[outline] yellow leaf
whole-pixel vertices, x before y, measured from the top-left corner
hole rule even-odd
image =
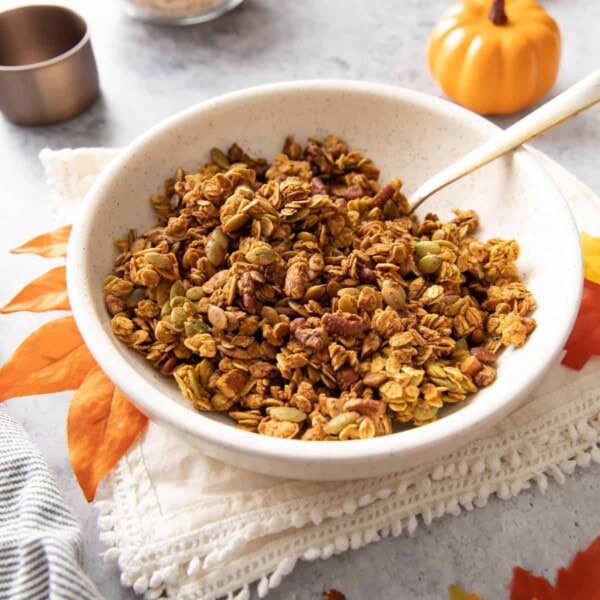
[[[600,238],[595,238],[584,232],[581,232],[581,240],[583,253],[585,273],[585,278],[595,283],[600,284]]]
[[[85,345],[72,315],[46,323],[24,340],[9,359],[0,369],[0,402],[9,398],[77,389],[96,362]]]
[[[66,256],[67,244],[72,226],[67,225],[51,232],[45,233],[35,237],[24,244],[10,251],[14,254],[31,253],[39,255],[46,258],[52,258]]]
[[[452,584],[449,589],[449,600],[485,600],[484,596],[478,596],[478,595],[466,592],[457,586]]]
[[[88,502],[93,499],[99,483],[125,453],[145,428],[148,420],[110,381],[97,365],[89,373],[71,400],[67,422],[67,431],[70,462],[82,490]]]
[[[56,310],[70,310],[70,306],[68,296],[66,284],[66,270],[65,266],[59,266],[49,271],[28,284],[9,302],[4,307],[0,308],[0,313],[12,313],[21,311],[42,312]]]

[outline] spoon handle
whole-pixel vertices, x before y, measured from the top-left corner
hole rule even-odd
[[[412,194],[409,200],[412,212],[426,199],[435,192],[497,158],[525,143],[537,137],[597,103],[600,102],[600,70],[597,70],[542,106],[511,126],[495,135],[490,139],[427,180]]]

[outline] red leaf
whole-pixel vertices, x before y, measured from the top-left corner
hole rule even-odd
[[[578,370],[582,369],[591,357],[600,355],[600,285],[585,279],[584,284],[583,296],[577,319],[565,346],[566,354],[561,362],[568,367]]]
[[[70,463],[87,500],[92,501],[98,484],[126,452],[146,426],[147,418],[116,388],[99,367],[95,366],[89,373],[71,399],[67,421],[67,431]]]
[[[53,231],[42,234],[33,238],[24,244],[11,250],[12,254],[31,253],[47,258],[61,257],[66,255],[67,245],[72,226],[67,225]]]
[[[0,369],[0,402],[9,398],[77,389],[91,368],[96,364],[80,335],[73,317],[69,316],[46,323],[25,339]]]
[[[558,572],[556,586],[552,586],[545,578],[535,576],[523,569],[516,567],[513,572],[510,600],[600,600],[600,544],[600,535],[587,549],[577,554],[568,568],[561,568]]]
[[[556,588],[557,594],[556,596],[557,600],[577,599],[594,600],[600,600],[600,537],[598,537],[587,549],[581,552],[577,553],[568,568],[561,568],[558,572]]]
[[[59,266],[49,271],[28,284],[9,302],[4,307],[0,308],[0,313],[7,314],[22,311],[39,312],[43,312],[55,310],[70,310],[70,306],[68,296],[66,284],[66,270],[65,266]]]
[[[513,568],[513,578],[511,586],[511,591],[510,600],[531,600],[535,598],[535,600],[550,600],[554,598],[554,589],[548,581],[543,577],[534,576],[530,572],[519,567]]]

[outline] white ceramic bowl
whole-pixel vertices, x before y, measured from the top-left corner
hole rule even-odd
[[[327,480],[351,479],[383,474],[432,460],[477,437],[517,407],[560,352],[577,313],[582,285],[582,264],[578,234],[568,206],[548,175],[526,149],[498,160],[440,192],[422,208],[449,218],[453,207],[478,209],[482,223],[481,238],[501,237],[518,239],[522,250],[519,267],[540,305],[535,314],[539,326],[522,349],[505,351],[500,358],[498,380],[433,424],[380,438],[340,443],[309,442],[271,438],[237,430],[225,416],[192,411],[173,380],[160,375],[141,357],[117,341],[111,334],[110,321],[103,304],[102,281],[111,270],[115,254],[113,240],[122,237],[129,227],[143,231],[156,221],[148,198],[179,165],[192,171],[207,159],[211,146],[225,148],[235,141],[252,154],[273,158],[289,133],[304,142],[307,136],[335,133],[376,161],[382,172],[381,181],[398,174],[411,192],[426,178],[495,133],[497,128],[482,118],[443,100],[397,87],[346,81],[307,81],[270,85],[233,93],[202,103],[163,122],[138,139],[101,175],[88,196],[71,236],[68,252],[68,289],[76,321],[94,357],[112,380],[150,418],[213,457],[252,470],[284,477]]]

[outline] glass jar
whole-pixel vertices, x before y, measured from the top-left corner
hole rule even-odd
[[[126,12],[131,16],[145,21],[169,25],[187,25],[210,21],[233,9],[244,0],[123,0]]]

